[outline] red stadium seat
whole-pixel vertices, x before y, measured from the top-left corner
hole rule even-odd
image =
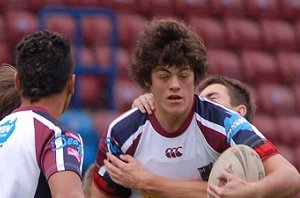
[[[128,74],[128,70],[130,62],[130,59],[128,51],[123,48],[117,48],[116,55],[116,60],[117,72],[118,78],[127,79],[128,79],[129,75]],[[111,62],[111,49],[107,46],[97,46],[94,50],[95,64],[96,64],[103,68],[107,68],[110,66]]]
[[[26,35],[34,32],[38,30],[38,24],[37,17],[32,13],[27,11],[21,10],[23,11],[14,10],[12,11],[7,11],[6,16],[7,25],[7,29],[8,41],[13,45],[20,41],[21,38]]]
[[[264,44],[267,49],[275,49],[284,50],[293,49],[297,48],[297,42],[296,31],[294,26],[295,25],[283,20],[276,20],[264,19],[266,20],[261,20],[261,26],[264,43]]]
[[[228,76],[239,79],[243,79],[243,76],[242,69],[238,55],[232,51],[226,50],[218,50],[214,49],[216,50],[208,50],[208,61],[210,65],[209,69],[209,73],[214,74],[220,74]]]
[[[277,53],[277,57],[281,74],[285,82],[289,83],[290,84],[297,82],[300,82],[300,53],[296,52],[297,51],[292,52],[288,52],[285,51]]]
[[[75,19],[71,16],[67,14],[52,14],[47,16],[45,22],[45,26],[49,29],[60,33],[64,35],[64,36],[74,42],[76,29],[76,24]]]
[[[258,93],[257,103],[258,109],[260,108],[265,112],[275,116],[293,115],[297,112],[296,105],[296,99],[292,89],[280,84],[259,84],[257,91],[258,89],[257,95]]]
[[[291,146],[295,146],[299,145],[300,139],[300,132],[299,128],[300,124],[300,116],[282,116],[277,118],[275,124],[278,131],[279,137],[281,142],[284,144]]]
[[[294,94],[295,92],[296,101],[299,101],[300,101],[300,83],[294,83],[293,88],[292,86],[293,89]],[[297,105],[298,113],[300,113],[300,103],[298,102]]]
[[[245,18],[236,18],[238,17],[232,18],[226,18],[224,23],[226,30],[229,46],[232,47],[236,48],[257,49],[262,47],[262,34],[260,26],[256,21]]]
[[[131,107],[133,100],[143,93],[142,89],[135,83],[129,80],[119,80],[119,78],[116,82],[114,90],[114,95],[116,99],[115,101],[116,105],[116,110],[122,112],[129,110]]]
[[[159,15],[174,15],[176,10],[175,11],[175,6],[174,4],[175,0],[138,0],[138,5],[143,11],[143,13],[151,17]]]
[[[108,45],[110,42],[112,31],[112,23],[110,22],[108,18],[100,16],[86,16],[82,18],[81,23],[83,39],[84,40],[82,41],[88,45]]]
[[[226,46],[226,40],[224,26],[222,22],[216,18],[202,17],[191,16],[189,19],[189,23],[204,40],[207,46],[210,47],[222,47]]]
[[[223,17],[224,16],[245,16],[246,12],[245,8],[244,1],[238,0],[225,0],[227,1],[219,0],[211,0],[212,13],[219,16]]]
[[[292,147],[288,145],[282,144],[278,145],[277,144],[277,149],[278,149],[280,154],[285,157],[288,161],[294,165],[296,164],[296,158],[295,153]]]
[[[282,15],[281,9],[279,1],[275,0],[246,0],[244,1],[246,8],[247,12],[250,16],[259,18],[264,17],[281,17]]]
[[[64,0],[43,0],[43,5],[46,6],[64,6],[65,5]]]
[[[117,53],[117,70],[118,68],[117,74],[117,78],[120,79],[129,79],[129,73],[130,57],[129,53],[126,49],[122,48],[118,48]]]
[[[296,161],[296,167],[298,170],[299,172],[300,170],[300,146],[299,145],[294,148]],[[295,198],[300,198],[300,192],[297,197]]]
[[[118,14],[118,21],[119,39],[121,47],[128,48],[130,48],[134,46],[137,39],[139,33],[143,30],[146,23],[146,18],[136,14]]]
[[[80,75],[78,78],[79,87],[78,88],[78,95],[83,107],[98,108],[100,107],[100,105],[105,103],[105,98],[103,98],[103,94],[105,93],[103,79],[102,80],[100,76],[89,74],[85,74],[87,75]]]
[[[11,50],[9,45],[5,42],[0,42],[0,63],[10,63],[11,61]]]
[[[120,113],[116,111],[108,111],[110,110],[105,111],[101,110],[94,113],[92,117],[93,121],[94,128],[95,128],[97,132],[101,135],[103,135],[107,132],[109,124],[116,118],[121,114],[122,113]]]
[[[79,52],[80,56],[80,60],[79,64],[84,67],[91,67],[95,65],[96,65],[96,64],[95,60],[94,55],[91,48],[88,48],[83,46]],[[75,51],[74,49],[73,51]]]
[[[174,2],[177,12],[178,12],[183,16],[187,17],[191,15],[197,15],[202,16],[207,15],[207,16],[211,14],[210,0],[175,0],[175,2]]]
[[[256,84],[262,82],[277,82],[281,81],[281,77],[278,64],[273,54],[268,53],[263,51],[247,50],[243,50],[241,54],[241,62],[245,76],[245,80],[251,83]]]
[[[107,46],[97,46],[94,48],[94,52],[95,62],[98,66],[102,68],[106,68],[106,69],[110,67],[112,62],[111,59],[111,49]]]
[[[6,42],[8,34],[7,36],[6,24],[7,25],[5,20],[3,16],[1,14],[0,17],[0,42]]]
[[[253,123],[264,136],[274,144],[276,145],[277,144],[280,142],[278,135],[278,131],[276,127],[274,118],[273,117],[266,114],[257,114],[254,119],[253,122]]]
[[[121,11],[121,9],[126,9],[127,12],[129,8],[130,9],[136,6],[137,2],[137,0],[101,0],[101,6],[106,7],[113,8],[117,10]]]
[[[299,1],[295,0],[280,0],[281,6],[282,11],[284,15],[286,18],[294,20],[295,19],[300,17],[300,5]]]
[[[18,9],[18,10],[21,9],[28,9],[30,8],[28,0],[7,0],[5,1],[6,0],[2,1],[4,3],[2,3],[6,10],[7,9],[8,9],[12,11]]]
[[[296,23],[296,32],[297,36],[296,34],[298,42],[298,46],[300,49],[300,18]]]

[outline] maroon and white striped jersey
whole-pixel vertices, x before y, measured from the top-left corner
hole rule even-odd
[[[67,130],[62,124],[51,116],[44,108],[34,106],[20,107],[0,121],[0,197],[13,198],[51,197],[49,187],[47,181],[54,173],[67,170],[76,172],[81,177],[83,157],[83,143],[79,134],[75,132]]]

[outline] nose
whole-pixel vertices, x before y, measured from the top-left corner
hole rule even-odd
[[[178,78],[176,77],[172,77],[170,83],[170,89],[175,91],[180,89],[180,83]]]

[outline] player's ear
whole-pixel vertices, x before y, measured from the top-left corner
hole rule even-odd
[[[247,109],[245,105],[238,105],[236,108],[236,110],[240,115],[244,117],[246,115],[247,111]]]
[[[76,77],[75,74],[74,74],[70,75],[70,77],[68,83],[68,93],[72,95],[73,95],[75,88],[75,81]]]
[[[20,79],[18,72],[15,72],[14,77],[14,81],[15,87],[18,88],[16,89],[20,91],[21,90]]]

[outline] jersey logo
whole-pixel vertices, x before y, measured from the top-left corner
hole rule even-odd
[[[175,158],[180,157],[183,155],[182,151],[182,147],[180,146],[176,148],[167,148],[165,151],[165,153],[166,157],[171,158]]]
[[[66,133],[55,138],[51,141],[52,149],[52,151],[55,151],[61,149],[67,148],[67,154],[72,156],[76,158],[79,163],[81,161],[81,157],[83,154],[83,149],[81,139],[74,134],[70,132],[66,132]]]
[[[200,168],[198,168],[199,173],[204,181],[208,181],[211,170],[213,166],[213,164],[211,163],[205,166]]]
[[[4,123],[0,125],[0,148],[1,148],[11,135],[15,129],[16,125],[17,117],[14,121],[9,120]]]
[[[123,154],[117,141],[112,138],[108,137],[107,137],[105,141],[105,142],[107,145],[107,150],[108,148],[107,152],[110,152],[115,155],[118,156],[121,154]]]
[[[224,121],[224,124],[227,135],[227,143],[229,144],[230,142],[237,133],[242,130],[251,130],[252,132],[251,126],[246,120],[246,119],[240,116],[235,114],[231,114],[231,117],[226,117]]]

